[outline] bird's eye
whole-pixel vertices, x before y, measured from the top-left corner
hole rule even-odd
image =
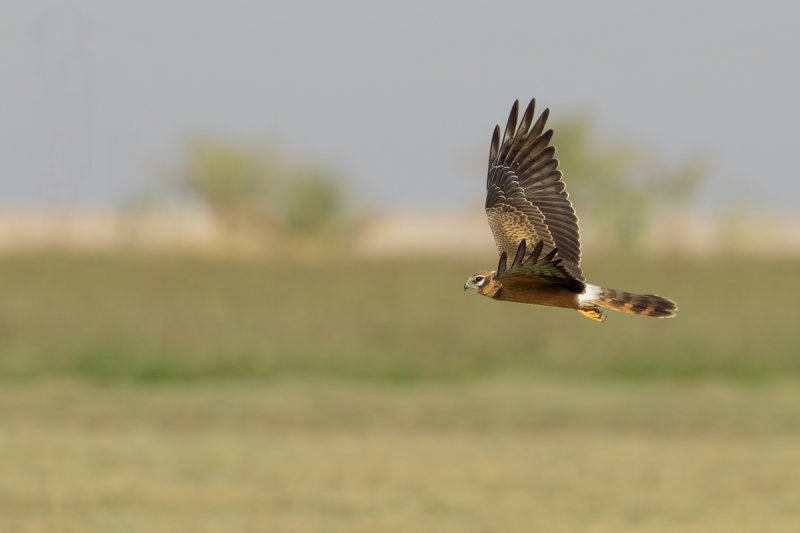
[[[475,282],[482,282],[484,279],[484,277],[482,276],[476,276],[475,278]]]

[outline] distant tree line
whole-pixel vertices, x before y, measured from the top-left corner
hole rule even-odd
[[[277,152],[254,145],[219,139],[205,139],[188,142],[179,168],[170,172],[173,181],[182,192],[199,200],[211,210],[232,243],[248,243],[281,251],[329,250],[334,243],[341,244],[352,228],[353,219],[348,217],[342,180],[328,168],[296,162]],[[619,142],[598,143],[593,122],[585,117],[577,117],[555,124],[553,140],[569,192],[579,214],[602,233],[604,243],[627,248],[639,244],[651,222],[671,209],[685,207],[707,174],[704,160],[697,158],[670,165],[661,162],[640,144]]]

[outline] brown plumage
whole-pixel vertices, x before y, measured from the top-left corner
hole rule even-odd
[[[565,188],[554,147],[549,145],[554,131],[544,129],[549,113],[547,108],[533,124],[535,100],[531,100],[517,128],[519,101],[514,102],[502,139],[499,126],[495,127],[491,142],[487,182],[486,213],[500,256],[497,270],[479,272],[470,277],[464,287],[498,300],[577,309],[585,316],[597,321],[604,321],[603,308],[656,317],[672,317],[677,309],[675,302],[656,295],[639,295],[586,284],[580,266],[580,243],[578,220]]]

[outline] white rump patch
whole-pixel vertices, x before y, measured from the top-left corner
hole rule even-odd
[[[594,301],[598,299],[601,293],[602,289],[601,287],[588,284],[586,284],[584,292],[578,296],[579,305],[590,301]]]

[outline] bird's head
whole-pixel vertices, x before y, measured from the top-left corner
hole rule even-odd
[[[470,276],[464,285],[464,289],[465,291],[470,289],[475,290],[481,294],[491,297],[495,295],[502,285],[495,279],[496,271],[480,271]]]

